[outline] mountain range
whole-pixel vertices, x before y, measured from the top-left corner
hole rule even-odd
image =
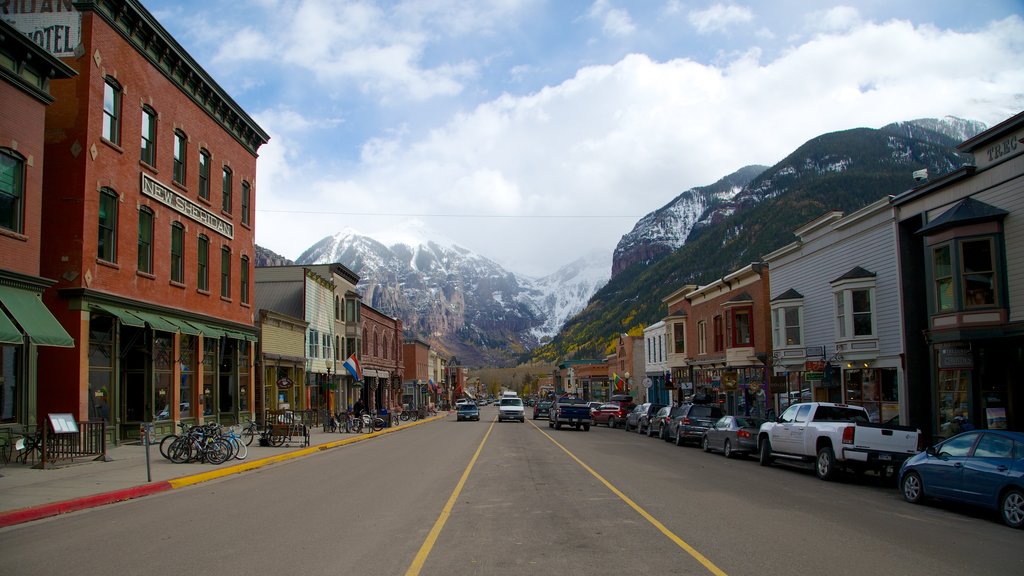
[[[982,123],[950,117],[895,123],[879,129],[860,128],[827,134],[812,139],[773,166],[746,166],[710,185],[684,191],[666,205],[644,216],[619,242],[613,254],[589,254],[540,279],[509,272],[490,259],[459,246],[416,223],[402,227],[403,237],[387,241],[371,238],[349,228],[322,239],[298,256],[296,264],[339,262],[361,277],[357,288],[366,303],[386,314],[402,318],[408,336],[424,340],[468,366],[509,366],[525,359],[550,363],[565,358],[604,358],[618,333],[638,331],[664,316],[661,299],[685,283],[705,283],[743,266],[792,240],[792,230],[829,210],[851,211],[887,195],[896,194],[914,186],[912,172],[926,167],[935,176],[956,169],[968,160],[956,152],[955,146],[985,129]],[[282,257],[257,246],[257,266],[290,263]]]

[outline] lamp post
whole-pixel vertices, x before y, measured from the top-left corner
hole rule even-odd
[[[623,376],[625,380],[625,391],[628,396],[630,393],[630,372],[626,370],[623,374]]]

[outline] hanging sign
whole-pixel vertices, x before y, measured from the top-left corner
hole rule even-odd
[[[294,383],[289,377],[283,377],[277,380],[276,385],[279,390],[286,390],[290,389],[294,387]]]

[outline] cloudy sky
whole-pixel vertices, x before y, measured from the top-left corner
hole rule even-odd
[[[663,206],[684,190],[711,183],[747,164],[772,165],[814,135],[857,127],[879,127],[894,121],[951,115],[995,124],[1024,109],[1024,4],[1019,0],[875,0],[842,4],[804,0],[729,2],[674,0],[416,0],[389,2],[373,0],[142,0],[150,12],[273,138],[260,151],[256,181],[257,243],[291,259],[322,238],[350,228],[386,241],[405,231],[426,229],[524,274],[541,277],[594,250],[608,253],[641,216]]]

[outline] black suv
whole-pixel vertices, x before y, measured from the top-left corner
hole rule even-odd
[[[674,439],[676,445],[680,446],[688,442],[699,444],[705,432],[720,418],[724,415],[720,407],[713,404],[703,404],[683,403],[674,414],[668,428],[668,439]]]

